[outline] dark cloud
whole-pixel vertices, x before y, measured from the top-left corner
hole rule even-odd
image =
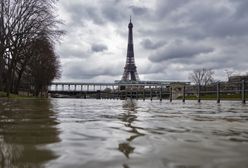
[[[100,76],[111,76],[115,77],[116,76],[120,76],[122,73],[120,69],[118,68],[118,64],[116,65],[109,66],[99,65],[95,65],[94,62],[80,61],[70,61],[64,65],[63,74],[64,76],[68,78],[83,79],[91,79]]]
[[[153,62],[159,62],[171,59],[183,59],[185,58],[190,59],[193,57],[197,55],[207,53],[212,52],[215,50],[211,47],[208,47],[204,46],[187,44],[183,44],[180,42],[176,42],[171,45],[168,46],[157,52],[152,56],[149,57],[149,59]]]
[[[125,15],[117,8],[113,6],[106,6],[102,9],[102,13],[105,18],[109,21],[114,22],[119,22],[124,19],[125,19]]]
[[[231,3],[234,3],[234,5],[238,5],[236,7],[235,15],[237,19],[241,19],[242,18],[247,19],[248,12],[247,7],[248,9],[248,1],[244,0],[236,0]]]
[[[165,19],[163,18],[169,15],[174,12],[174,13],[178,11],[177,10],[183,7],[189,3],[191,1],[189,0],[172,0],[174,1],[168,0],[160,0],[162,1],[157,1],[157,3],[156,16],[154,17],[159,18]]]
[[[130,6],[129,8],[131,9],[133,14],[136,15],[143,15],[148,12],[148,9],[144,7]]]
[[[153,42],[149,39],[145,39],[140,42],[140,43],[143,47],[143,48],[151,50],[154,50],[159,48],[165,45],[167,43],[165,42],[161,42],[163,41],[157,42]]]
[[[69,14],[70,18],[70,24],[73,26],[85,26],[84,23],[85,21],[90,20],[94,22],[95,24],[102,25],[105,23],[103,19],[100,15],[97,7],[90,6],[81,4],[82,3],[69,3],[66,5],[64,5],[64,7],[66,11]]]
[[[83,1],[78,0],[72,1],[64,0],[60,0],[63,18],[65,19],[65,28],[68,32],[61,46],[57,47],[62,59],[63,71],[63,77],[66,79],[85,79],[100,80],[116,78],[120,78],[125,62],[126,49],[128,29],[129,16],[132,15],[133,29],[136,61],[139,74],[143,77],[144,80],[188,79],[187,74],[194,69],[203,67],[212,68],[217,71],[215,75],[223,80],[223,73],[225,69],[232,69],[241,73],[248,71],[247,65],[248,59],[247,55],[248,51],[248,0],[209,0],[205,1],[193,0],[167,0],[145,1],[119,0],[113,0],[103,1],[99,0]],[[63,62],[70,57],[71,62]],[[110,54],[102,51],[108,51]]]
[[[80,49],[76,48],[69,48],[65,47],[63,48],[59,51],[59,55],[60,55],[64,58],[72,58],[76,57],[74,58],[79,58],[88,57],[89,55],[89,53],[86,54],[86,52]]]
[[[94,52],[101,52],[108,49],[106,45],[104,44],[94,44],[91,46],[91,50]]]
[[[168,2],[160,3],[157,8],[157,15],[155,18],[159,19],[159,26],[153,27],[144,27],[142,31],[144,35],[149,34],[159,37],[175,37],[186,38],[196,40],[202,40],[209,37],[214,38],[221,38],[243,36],[248,34],[248,17],[242,17],[247,10],[241,9],[248,5],[245,1],[232,1],[224,3],[224,1],[218,1],[215,6],[211,3],[208,3],[208,1],[192,1],[172,1]],[[170,7],[169,11],[165,9]],[[161,19],[159,16],[163,14]],[[232,6],[232,8],[229,7]]]
[[[238,9],[239,8],[235,8],[231,9],[230,8],[223,5],[216,6],[208,5],[196,4],[191,7],[192,11],[188,11],[187,15],[190,16],[190,20],[193,25],[198,27],[199,28],[205,33],[205,37],[212,37],[217,38],[219,37],[240,36],[247,34],[248,32],[247,25],[248,27],[248,20],[247,18],[243,19],[239,18],[238,20],[236,16]]]

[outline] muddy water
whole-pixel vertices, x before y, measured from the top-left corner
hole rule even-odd
[[[74,168],[78,167],[91,168],[105,168],[109,167],[114,168],[199,168],[210,168],[214,167],[219,168],[248,168],[248,105],[243,105],[238,102],[223,102],[219,105],[214,102],[208,101],[204,101],[200,104],[194,101],[189,101],[184,104],[180,101],[169,102],[149,101],[92,100],[72,99],[50,99],[48,100],[0,100],[0,167],[5,168],[14,167],[33,167]]]

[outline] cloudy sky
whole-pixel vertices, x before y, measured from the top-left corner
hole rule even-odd
[[[134,39],[134,49],[137,68],[141,80],[165,80],[188,81],[189,73],[195,69],[204,68],[212,68],[215,72],[215,78],[219,80],[226,80],[226,70],[235,72],[237,74],[245,74],[248,70],[248,0],[143,0],[58,0],[58,15],[64,22],[63,28],[67,33],[56,47],[57,52],[60,57],[62,68],[62,76],[60,81],[79,81],[110,82],[121,79],[126,58],[129,16],[132,16]]]

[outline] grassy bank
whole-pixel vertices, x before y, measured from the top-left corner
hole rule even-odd
[[[10,94],[9,98],[8,96],[7,98],[7,93],[5,92],[0,91],[0,98],[5,98],[20,99],[28,99],[26,98],[31,99],[29,98],[34,99],[38,98],[37,97],[30,95],[29,96],[26,94],[18,94],[20,95],[14,94]]]
[[[241,94],[220,94],[220,99],[223,100],[241,100]],[[206,95],[202,95],[199,97],[203,100],[216,100],[217,98],[216,94],[204,94]],[[188,100],[197,100],[198,98],[197,96],[193,95],[189,96],[185,96],[185,99]],[[180,96],[176,99],[182,99],[182,96]],[[246,99],[248,99],[248,95],[246,95]]]

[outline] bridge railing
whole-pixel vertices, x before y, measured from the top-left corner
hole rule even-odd
[[[144,99],[148,97],[152,100],[155,97],[161,99],[161,100],[167,96],[168,97],[169,91],[168,89],[169,85],[167,84],[161,84],[157,83],[153,84],[147,83],[52,83],[48,88],[48,93],[52,94],[53,96],[57,94],[64,95],[68,95],[81,97],[88,98],[94,97],[99,98],[108,97],[119,98],[124,99],[129,97],[133,98]]]

